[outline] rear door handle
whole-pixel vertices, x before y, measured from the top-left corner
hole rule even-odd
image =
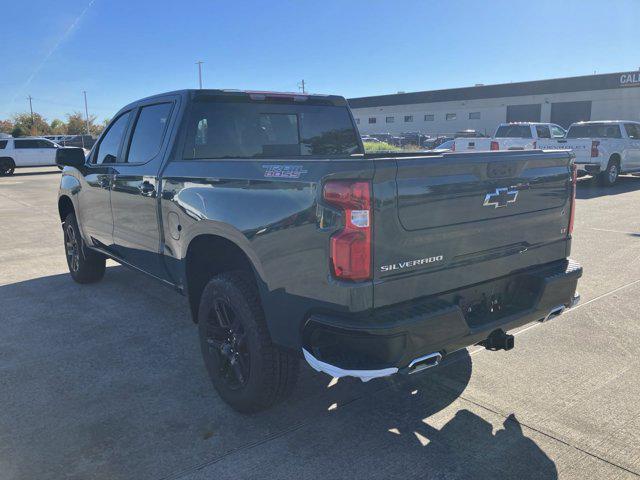
[[[147,181],[143,181],[138,187],[141,194],[141,195],[146,196],[151,196],[155,193],[155,189],[154,185]]]

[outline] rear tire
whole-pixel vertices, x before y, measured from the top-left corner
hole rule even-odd
[[[298,376],[299,359],[272,344],[256,288],[248,275],[242,272],[228,272],[213,277],[203,289],[198,312],[198,327],[202,354],[209,376],[220,397],[234,409],[242,413],[253,413],[268,408],[287,397],[292,391]]]
[[[0,176],[6,176],[11,175],[14,173],[15,169],[15,163],[13,159],[8,157],[2,157],[4,158],[0,158]]]
[[[84,284],[97,282],[103,278],[105,271],[105,264],[106,260],[104,256],[88,248],[85,244],[80,233],[74,213],[69,213],[65,219],[63,226],[63,230],[65,246],[65,253],[70,273],[72,277],[77,283]]]
[[[611,158],[608,163],[607,168],[604,172],[600,173],[598,178],[599,182],[602,186],[610,187],[614,185],[617,181],[620,173],[620,167],[619,163],[617,159]]]

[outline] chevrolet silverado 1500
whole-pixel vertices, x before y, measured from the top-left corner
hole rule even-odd
[[[365,380],[397,373],[412,374],[436,365],[449,353],[478,343],[491,350],[512,348],[514,337],[506,332],[527,323],[549,319],[573,304],[581,267],[569,259],[574,211],[575,173],[570,152],[516,151],[440,154],[365,154],[349,108],[343,97],[216,90],[187,90],[154,96],[129,104],[116,115],[86,158],[81,149],[58,149],[57,162],[63,169],[58,200],[68,265],[72,278],[81,284],[101,280],[107,257],[147,274],[187,295],[193,319],[198,324],[201,350],[210,378],[223,399],[240,412],[264,409],[285,396],[295,384],[299,359],[304,357],[313,368],[335,376],[351,375]]]

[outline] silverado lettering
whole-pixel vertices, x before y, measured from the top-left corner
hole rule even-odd
[[[419,259],[410,261],[400,262],[396,264],[389,265],[385,265],[380,267],[381,271],[391,271],[430,263],[442,261],[444,257],[442,255],[437,256]]]

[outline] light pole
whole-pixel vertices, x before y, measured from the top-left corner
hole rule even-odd
[[[199,61],[195,62],[198,66],[199,87],[199,89],[202,89],[202,76],[201,65],[205,62]]]

